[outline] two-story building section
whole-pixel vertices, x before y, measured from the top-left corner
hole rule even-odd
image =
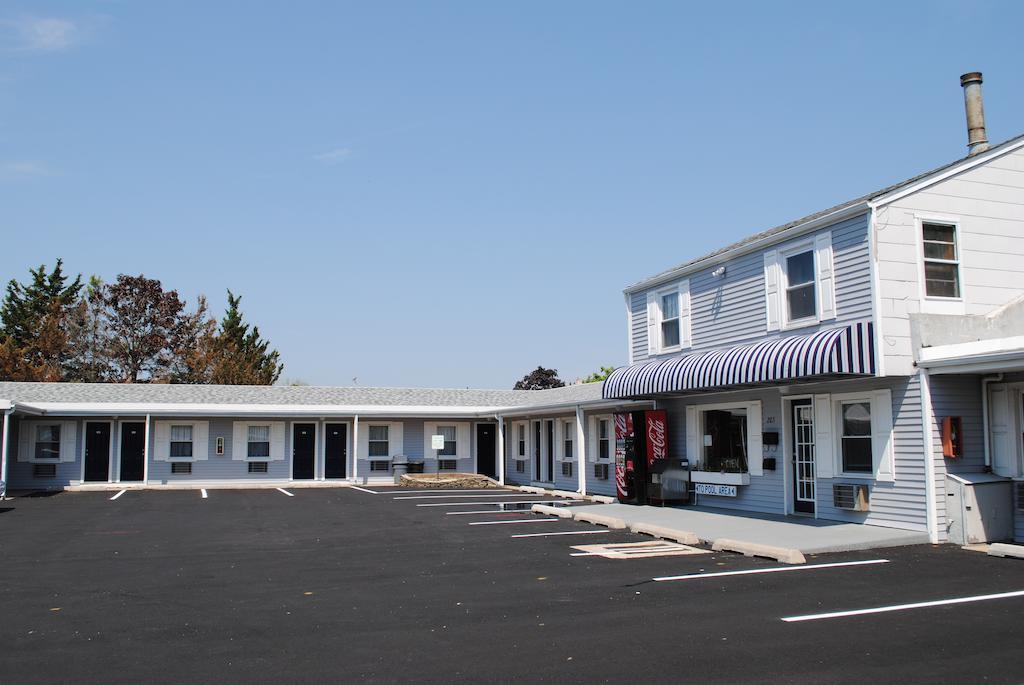
[[[989,148],[982,127],[973,126],[970,155],[946,166],[753,236],[629,286],[625,291],[630,365],[617,370],[604,384],[605,399],[650,399],[668,413],[674,453],[687,461],[700,504],[748,511],[853,521],[927,532],[933,541],[972,542],[1011,536],[1015,510],[1010,479],[1021,478],[1024,374],[1024,305],[1017,304],[1024,291],[1024,135]],[[980,86],[980,73],[962,77],[967,94]],[[1024,536],[1024,518],[1016,508],[1017,538]],[[1016,507],[1024,507],[1024,484],[1018,486]]]

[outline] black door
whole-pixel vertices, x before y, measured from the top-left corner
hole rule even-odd
[[[533,424],[534,432],[534,439],[533,443],[535,452],[534,456],[535,468],[534,478],[537,482],[543,480],[541,468],[541,422],[536,420]]]
[[[86,423],[85,452],[85,481],[100,481],[105,482],[109,480],[110,425],[106,423],[90,423]]]
[[[314,479],[315,430],[315,424],[293,424],[293,479]]]
[[[495,426],[491,424],[477,424],[477,461],[478,473],[493,478],[497,478],[496,463],[496,444],[495,439],[496,435]]]
[[[142,481],[144,476],[144,445],[145,423],[123,423],[121,427],[120,460],[120,481]]]
[[[325,441],[325,477],[329,479],[347,478],[347,424],[326,424],[325,429],[326,434]]]
[[[554,471],[554,421],[550,420],[546,421],[547,437],[546,435],[547,452],[546,459],[547,471],[547,480],[552,482],[555,480]]]

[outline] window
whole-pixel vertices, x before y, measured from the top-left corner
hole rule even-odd
[[[192,473],[192,463],[188,462],[177,462],[171,464],[171,473],[174,475],[188,475]]]
[[[58,424],[36,425],[35,454],[35,458],[41,460],[59,460],[60,456],[60,436],[61,426]]]
[[[706,471],[718,472],[743,473],[748,471],[747,436],[747,410],[743,408],[707,410],[701,413],[703,428],[703,466]]]
[[[170,431],[170,457],[175,458],[191,458],[193,455],[193,426],[189,425],[172,425]]]
[[[841,436],[842,470],[848,473],[871,473],[873,469],[871,417],[871,405],[869,401],[841,402]]]
[[[817,313],[815,293],[815,264],[813,249],[785,257],[787,321],[796,321],[816,317]]]
[[[247,457],[252,458],[268,458],[270,455],[270,425],[251,425],[247,427]]]
[[[386,457],[390,456],[389,443],[389,425],[370,425],[368,428],[368,447],[369,457]],[[371,470],[375,470],[372,464],[371,465]]]
[[[959,258],[955,225],[926,222],[922,224],[924,259],[925,295],[929,297],[960,298],[959,268]]]
[[[518,456],[524,460],[526,456],[526,434],[525,430],[526,428],[524,424],[518,424],[517,428],[518,452]]]
[[[453,459],[440,459],[438,463],[438,467],[440,471],[455,471],[457,467],[457,460]]]
[[[438,452],[438,457],[449,456],[455,456],[457,452],[456,430],[456,426],[437,426],[437,434],[444,436],[444,448]],[[456,468],[453,465],[452,469]]]
[[[574,422],[563,422],[563,458],[570,461],[573,457],[573,448]]]
[[[264,461],[265,462],[248,462],[248,473],[264,474],[268,472],[268,463]]]
[[[599,459],[606,460],[610,458],[610,447],[611,443],[610,430],[610,421],[607,419],[600,419],[598,422],[598,455]]]
[[[680,346],[679,292],[674,291],[660,295],[661,315],[661,346],[663,350]]]

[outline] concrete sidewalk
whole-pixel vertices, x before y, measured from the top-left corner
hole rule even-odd
[[[718,540],[740,541],[753,544],[796,550],[804,554],[814,554],[921,544],[929,543],[929,534],[877,526],[743,512],[705,507],[690,507],[676,508],[614,504],[572,506],[571,512],[585,512],[620,519],[628,526],[639,523],[692,533],[702,541],[712,543]]]

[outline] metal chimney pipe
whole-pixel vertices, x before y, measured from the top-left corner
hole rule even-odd
[[[961,85],[964,90],[965,107],[968,132],[968,157],[988,150],[989,146],[986,132],[981,85],[983,81],[981,72],[971,72],[961,75]]]

